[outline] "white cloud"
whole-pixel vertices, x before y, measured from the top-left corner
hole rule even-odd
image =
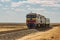
[[[8,2],[12,0],[10,0],[1,0],[1,2]]]
[[[10,0],[1,0],[1,2],[7,2],[11,1],[11,7],[14,7],[19,6],[25,3],[30,3],[37,4],[41,4],[41,6],[51,6],[56,7],[60,7],[60,4],[58,4],[56,3],[60,1],[60,0],[29,0],[25,1],[13,2]]]
[[[30,3],[27,1],[21,1],[23,2],[20,1],[18,2],[11,2],[11,7],[17,7],[25,3]]]
[[[0,4],[1,7],[3,5],[1,4]]]
[[[22,2],[11,2],[11,7],[15,7],[19,6],[23,4]]]
[[[41,8],[37,9],[39,8],[27,8],[30,10],[36,10],[39,11],[37,10],[41,11],[46,9]]]
[[[28,8],[28,10],[39,14],[39,13],[43,14],[41,13],[47,13],[47,10],[43,8]]]
[[[51,2],[50,3],[48,2],[44,3],[41,3],[41,6],[48,6],[55,7],[59,7],[60,9],[60,4],[58,4]]]
[[[26,1],[30,3],[33,3],[37,4],[35,3],[40,4],[43,6],[51,6],[56,7],[60,7],[60,4],[58,4],[56,3],[60,1],[58,0],[32,0],[34,1],[31,0]]]
[[[4,0],[1,0],[1,2],[4,2]]]
[[[24,1],[20,2],[22,1],[16,2],[12,2],[11,5],[12,3],[12,7],[20,6],[21,5],[25,3],[37,4],[40,4],[42,6],[49,6],[60,7],[60,4],[58,4],[56,3],[60,1],[58,0],[26,0],[28,1]]]
[[[50,2],[48,3],[52,2],[51,3],[56,1],[50,0],[51,1],[47,0],[35,0],[31,1],[33,0],[28,0],[28,2],[33,3],[45,3]]]
[[[17,9],[13,9],[17,12],[21,12],[22,10],[22,12],[26,10],[22,9],[16,8]]]
[[[9,10],[11,8],[4,7],[1,9],[5,10]]]
[[[12,10],[15,10],[15,8],[11,7]]]
[[[11,0],[4,0],[8,2],[9,1]]]

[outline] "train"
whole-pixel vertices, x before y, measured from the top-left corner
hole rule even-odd
[[[50,26],[50,19],[45,17],[46,16],[40,15],[42,14],[32,13],[32,12],[26,15],[26,24],[29,29],[33,29],[42,28],[49,28]]]

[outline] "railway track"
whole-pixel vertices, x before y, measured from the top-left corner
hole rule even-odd
[[[33,33],[41,31],[39,29],[39,31],[36,29],[21,29],[17,30],[13,30],[9,31],[0,32],[0,40],[14,40],[18,38],[20,38],[27,35]]]
[[[29,30],[27,29],[19,29],[21,30],[16,30],[6,31],[0,32],[0,40],[15,40],[16,37],[18,37],[18,35],[22,35],[18,33],[23,33],[19,31]]]
[[[0,40],[14,40],[18,38],[20,38],[27,35],[38,31],[34,30],[36,29],[24,29],[20,30],[16,30],[3,32],[0,32]]]

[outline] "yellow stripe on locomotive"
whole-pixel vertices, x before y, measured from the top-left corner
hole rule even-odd
[[[30,20],[30,18],[26,18],[26,20]]]
[[[31,18],[25,18],[27,19],[25,20],[30,20]],[[36,18],[32,18],[32,19],[32,20],[36,20]]]
[[[36,20],[36,18],[32,18],[32,20]]]

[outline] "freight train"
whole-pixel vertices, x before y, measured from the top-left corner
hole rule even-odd
[[[50,27],[50,20],[51,19],[47,18],[46,17],[36,13],[30,13],[26,15],[26,23],[28,28],[31,29],[42,28],[46,28]]]

